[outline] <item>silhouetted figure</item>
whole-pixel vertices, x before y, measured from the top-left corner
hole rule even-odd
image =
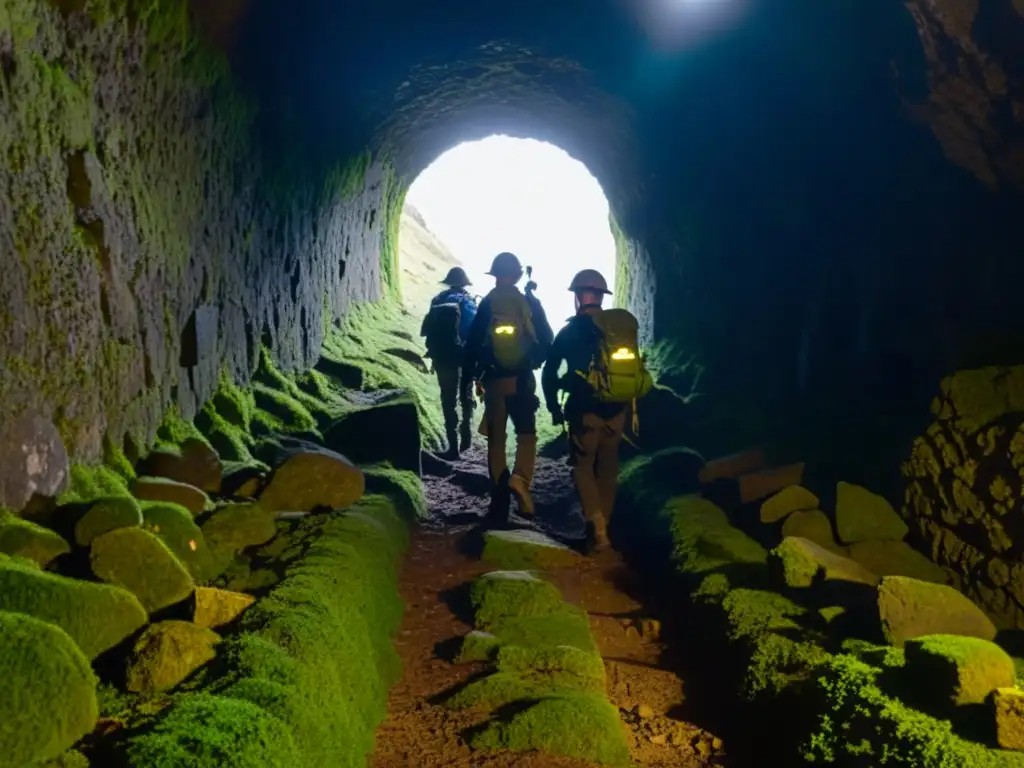
[[[491,520],[503,523],[507,520],[511,493],[518,497],[520,513],[532,517],[533,505],[530,490],[537,453],[536,412],[539,406],[534,371],[541,366],[551,345],[553,333],[540,302],[533,296],[529,286],[525,295],[516,287],[524,272],[515,254],[505,252],[496,256],[488,273],[495,278],[496,286],[481,302],[478,313],[470,329],[466,349],[463,381],[481,382],[485,411],[482,429],[488,440],[488,467],[492,487]],[[506,456],[507,423],[510,417],[516,433],[515,463],[511,475],[508,470]]]
[[[477,313],[476,303],[466,290],[471,283],[463,268],[454,266],[440,283],[449,286],[435,297],[421,327],[421,335],[425,337],[427,357],[431,359],[439,384],[448,445],[448,457],[455,458],[471,447],[474,405],[472,381],[462,378],[465,346],[470,327]],[[461,429],[457,407],[460,403],[462,412]]]
[[[588,545],[598,550],[608,547],[607,520],[614,506],[619,470],[619,447],[624,434],[628,415],[632,412],[636,431],[635,400],[645,395],[654,384],[638,351],[638,321],[625,309],[602,310],[604,295],[610,295],[605,278],[597,270],[587,269],[576,274],[569,288],[574,293],[577,313],[555,338],[542,374],[542,386],[546,404],[555,425],[568,423],[570,460],[587,527]],[[558,398],[560,390],[568,392],[564,413]],[[567,363],[568,371],[563,378],[558,377],[562,361]]]

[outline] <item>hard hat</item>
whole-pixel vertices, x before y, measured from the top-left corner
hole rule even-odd
[[[592,269],[584,269],[575,275],[569,287],[570,292],[576,292],[584,290],[588,290],[610,295],[611,291],[608,289],[607,282],[603,276],[596,270]]]
[[[463,268],[458,266],[450,269],[441,283],[452,287],[464,287],[472,284]]]
[[[522,267],[518,258],[513,254],[509,252],[504,252],[497,255],[494,259],[490,269],[486,274],[496,277],[509,276],[521,276],[522,272]]]

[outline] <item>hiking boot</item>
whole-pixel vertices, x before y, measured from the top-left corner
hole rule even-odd
[[[459,450],[462,452],[468,452],[472,447],[472,433],[471,424],[467,421],[465,421],[462,426],[459,444]]]
[[[509,483],[509,490],[516,496],[518,503],[518,511],[522,516],[532,518],[534,515],[534,505],[527,481],[520,475],[516,474],[512,474]]]
[[[447,435],[448,449],[443,455],[444,458],[451,460],[458,460],[460,457],[460,448],[457,434],[455,430],[448,430]]]
[[[484,526],[491,529],[500,528],[507,528],[510,509],[510,498],[509,477],[507,471],[499,480],[497,486],[492,489],[488,511],[484,519]]]

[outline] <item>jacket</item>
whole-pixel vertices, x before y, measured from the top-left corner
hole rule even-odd
[[[588,370],[597,340],[600,333],[589,314],[581,313],[572,318],[554,339],[542,373],[542,388],[546,406],[552,412],[558,409],[558,394],[561,389],[570,394],[565,409],[567,416],[593,412],[603,419],[609,419],[621,413],[628,405],[624,403],[604,403],[597,400],[589,384],[575,372]],[[559,370],[563,362],[567,363],[567,371],[564,377],[560,377]]]

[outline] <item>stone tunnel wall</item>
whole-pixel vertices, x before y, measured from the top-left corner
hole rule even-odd
[[[0,10],[0,430],[25,411],[55,420],[74,459],[91,460],[102,454],[104,434],[117,443],[127,432],[147,444],[167,408],[177,406],[188,419],[211,393],[223,372],[243,382],[255,368],[262,343],[285,370],[311,364],[318,356],[325,324],[343,313],[350,302],[381,297],[381,247],[387,244],[387,211],[400,204],[400,190],[388,168],[365,156],[326,176],[304,172],[298,155],[270,168],[254,139],[253,108],[234,90],[221,57],[207,51],[189,28],[185,2],[156,0],[142,14],[138,4],[101,1],[50,4],[44,0],[6,0]],[[56,6],[86,8],[65,15]]]
[[[914,441],[912,453],[902,470],[906,484],[903,513],[921,538],[922,548],[944,567],[955,583],[1005,627],[1024,628],[1024,385],[1024,367],[1003,368],[993,367],[960,372],[944,380],[931,408],[936,420]]]

